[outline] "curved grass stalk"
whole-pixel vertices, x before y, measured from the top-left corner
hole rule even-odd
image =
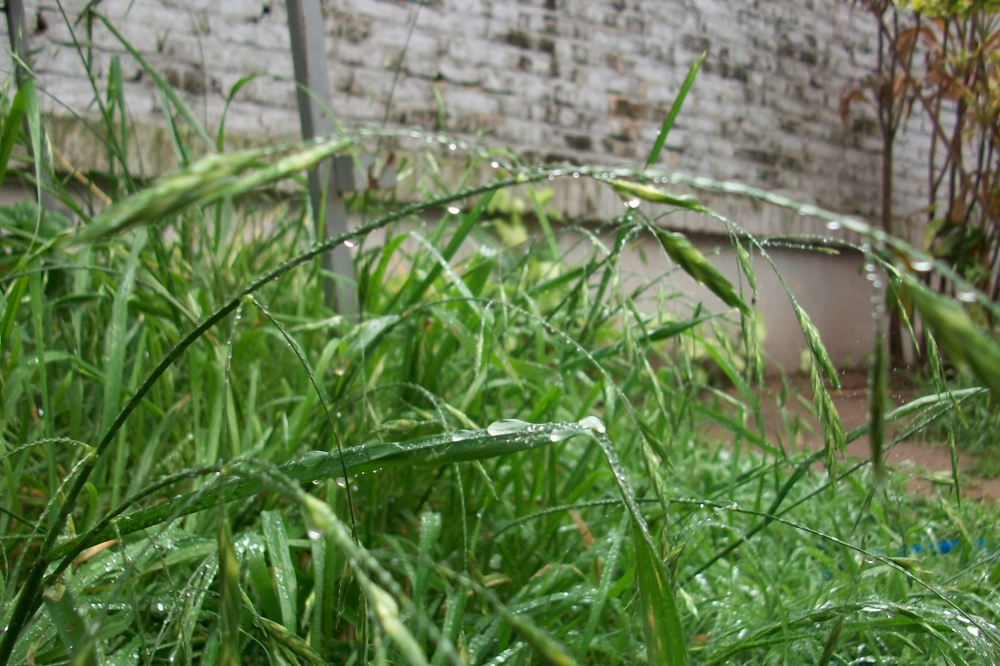
[[[541,180],[545,174],[533,174],[519,178],[508,178],[416,204],[409,205],[354,230],[315,245],[309,250],[283,263],[250,283],[185,336],[159,363],[129,400],[105,432],[96,447],[93,459],[87,462],[67,493],[56,519],[50,529],[20,591],[7,628],[0,643],[0,662],[8,659],[21,630],[39,602],[39,585],[50,560],[50,553],[87,480],[125,422],[152,387],[169,367],[173,365],[193,343],[236,309],[242,300],[296,267],[306,263],[347,240],[362,238],[372,231],[409,216],[450,203],[529,180]],[[116,218],[120,224],[133,224],[132,217]],[[134,208],[136,215],[144,211],[140,208]]]

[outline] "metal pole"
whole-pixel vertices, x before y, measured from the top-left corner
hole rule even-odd
[[[303,139],[310,139],[330,134],[334,128],[328,116],[323,113],[323,106],[329,108],[330,100],[322,16],[319,0],[287,0],[287,7],[299,112]],[[347,232],[347,213],[342,193],[353,190],[353,166],[349,157],[339,157],[331,162],[325,162],[308,174],[311,204],[316,218],[317,231],[323,228],[326,239]],[[356,317],[358,309],[353,261],[348,247],[341,244],[323,256],[322,268],[333,275],[324,281],[326,303],[345,316]],[[325,217],[322,225],[319,216],[323,208],[324,183],[329,194],[326,198]]]
[[[25,75],[25,67],[26,61],[24,8],[22,0],[6,0],[5,9],[12,53],[15,59],[15,73],[16,82],[19,88]]]

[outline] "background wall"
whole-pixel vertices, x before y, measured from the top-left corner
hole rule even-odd
[[[841,96],[859,85],[874,64],[875,33],[868,16],[845,0],[424,0],[323,0],[334,114],[342,125],[424,126],[496,146],[512,147],[531,160],[615,163],[642,162],[692,61],[707,50],[707,60],[659,162],[666,168],[773,189],[837,211],[871,217],[879,210],[880,140],[873,110],[857,103],[846,125],[839,113]],[[183,91],[190,105],[211,129],[217,126],[232,85],[249,74],[265,73],[239,91],[227,115],[227,133],[233,147],[297,136],[298,124],[286,12],[283,0],[106,0],[97,6],[167,81]],[[53,116],[52,138],[78,169],[100,167],[106,158],[100,144],[68,110],[93,109],[94,90],[81,63],[78,42],[86,39],[85,25],[74,21],[87,0],[28,0],[27,20],[38,78]],[[95,24],[92,31],[97,89],[103,94],[111,55],[122,55],[129,106],[140,138],[136,161],[147,174],[160,173],[175,164],[165,131],[162,100],[153,81],[103,26]],[[742,200],[719,196],[705,198],[756,235],[828,233],[809,219]],[[921,128],[900,134],[896,160],[895,208],[904,216],[924,206],[923,181],[926,170]],[[572,218],[597,219],[620,213],[622,204],[611,192],[582,180],[556,181],[556,204]],[[803,291],[856,278],[859,258],[823,263],[810,253]],[[669,224],[691,231],[717,234],[724,230],[702,217],[671,216]],[[831,322],[868,315],[870,304],[863,298],[860,305],[832,311]],[[841,356],[863,357],[867,339]],[[10,54],[2,53],[0,69],[11,71]]]

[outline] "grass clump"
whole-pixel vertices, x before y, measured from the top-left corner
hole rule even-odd
[[[692,198],[670,195],[668,181],[745,194],[854,227],[873,242],[868,251],[891,278],[901,273],[891,253],[912,251],[857,222],[752,189],[656,171],[551,165],[527,168],[507,154],[463,145],[471,175],[484,162],[496,162],[496,177],[454,192],[438,185],[407,206],[386,201],[348,234],[319,243],[314,234],[304,193],[269,200],[270,188],[334,154],[362,149],[379,138],[448,140],[419,133],[363,130],[315,143],[205,157],[145,188],[117,162],[113,205],[99,212],[79,203],[54,179],[36,177],[44,163],[27,160],[9,169],[67,205],[78,226],[29,203],[0,212],[3,245],[0,320],[3,622],[0,657],[10,663],[485,664],[516,663],[993,663],[998,642],[996,508],[906,496],[902,477],[875,484],[867,462],[846,462],[838,449],[865,434],[884,432],[879,422],[845,434],[827,391],[837,378],[806,312],[797,311],[811,345],[812,382],[828,448],[818,453],[790,453],[760,425],[761,360],[750,301],[682,237],[658,229],[658,216],[680,208],[716,215]],[[629,207],[597,234],[580,229],[592,250],[572,265],[558,255],[557,230],[510,247],[481,232],[495,196],[551,178],[591,177],[624,194]],[[670,289],[669,276],[623,291],[621,251],[638,238],[647,238],[718,297],[715,314]],[[346,319],[325,306],[320,254],[345,241],[356,245],[360,316]],[[882,416],[919,430],[971,392],[929,395]],[[706,402],[704,374],[685,350],[698,347],[737,390],[724,409]],[[657,290],[670,295],[671,310],[647,311],[638,301]],[[751,286],[750,252],[767,256],[751,237],[737,251]]]

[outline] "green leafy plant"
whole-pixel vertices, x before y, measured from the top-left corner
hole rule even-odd
[[[910,285],[906,265],[926,256],[858,221],[743,186],[664,172],[652,166],[677,112],[670,112],[646,169],[521,165],[504,153],[453,141],[467,155],[470,177],[483,162],[496,162],[496,177],[451,190],[442,182],[404,206],[390,201],[345,235],[320,242],[312,235],[306,193],[271,199],[270,188],[333,155],[366,148],[380,138],[453,143],[415,130],[341,132],[323,142],[204,156],[182,145],[180,168],[145,187],[117,153],[111,206],[95,212],[36,174],[45,164],[12,165],[6,174],[51,190],[81,222],[74,226],[30,203],[0,213],[3,252],[0,307],[2,582],[0,661],[13,664],[104,663],[348,664],[801,663],[862,658],[896,664],[941,657],[951,663],[990,663],[998,645],[996,588],[980,581],[995,576],[996,507],[908,499],[903,477],[889,474],[876,494],[867,461],[844,461],[840,448],[878,430],[887,449],[982,390],[936,391],[845,433],[829,395],[837,375],[806,312],[794,306],[810,345],[808,364],[826,450],[798,454],[780,445],[763,424],[756,324],[745,297],[682,237],[656,227],[658,213],[681,208],[712,216],[735,232],[738,228],[693,198],[673,195],[671,183],[749,196],[851,228],[873,243],[872,255],[894,280]],[[591,178],[626,196],[631,206],[601,236],[566,222],[557,231],[591,238],[593,250],[578,264],[561,258],[543,192],[527,190],[543,233],[508,249],[475,242],[493,214],[514,215],[512,188],[548,182],[549,178]],[[669,275],[627,293],[621,288],[622,250],[635,238],[645,238],[713,293],[715,313],[683,299],[691,316],[639,308],[641,297],[668,285]],[[358,250],[360,316],[351,321],[324,306],[320,255],[348,241]],[[713,404],[688,352],[693,344],[712,357],[736,392]],[[127,134],[116,124],[123,105],[100,107],[110,147]],[[747,236],[739,264],[753,286],[750,251],[767,259],[766,246]],[[961,541],[950,557],[916,555],[913,546]],[[723,319],[741,328],[740,350],[711,332]],[[952,335],[993,345],[988,335],[963,319]],[[669,341],[681,341],[654,366],[650,355]],[[13,140],[39,144],[38,123]],[[180,97],[163,92],[190,125]],[[674,103],[678,112],[700,60]],[[204,127],[174,136],[212,137]],[[6,128],[19,111],[5,105]],[[894,440],[881,426],[899,422]],[[117,99],[95,85],[96,99]]]

